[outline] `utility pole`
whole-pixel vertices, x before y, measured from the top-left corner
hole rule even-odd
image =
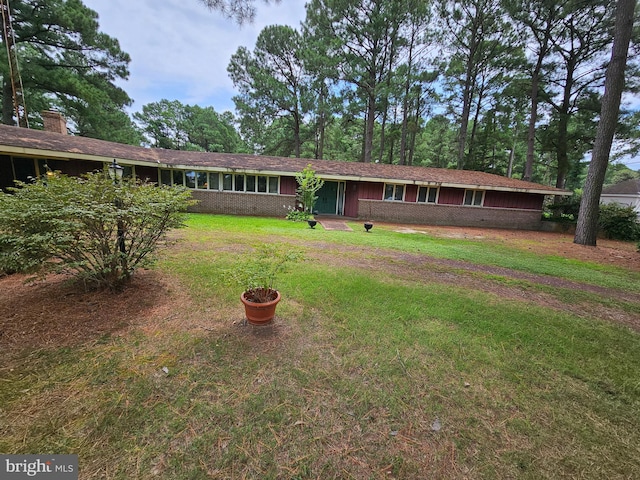
[[[23,85],[18,62],[17,51],[15,43],[15,34],[12,26],[11,11],[9,0],[0,0],[0,11],[2,18],[2,39],[5,44],[6,48],[9,67],[9,75],[11,84],[13,105],[18,125],[19,127],[29,128],[26,105],[23,93]]]

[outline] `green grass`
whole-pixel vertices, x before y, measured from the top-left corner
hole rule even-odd
[[[169,311],[122,332],[67,348],[44,347],[0,354],[0,451],[7,453],[78,453],[82,478],[356,478],[632,478],[640,476],[640,334],[583,311],[580,315],[526,299],[504,299],[487,289],[438,282],[438,274],[416,277],[383,268],[395,252],[500,266],[634,292],[639,272],[531,254],[496,243],[400,234],[377,226],[374,234],[312,230],[305,225],[271,219],[192,215],[178,242],[162,255],[156,271],[176,286],[166,293]],[[273,327],[243,326],[238,290],[224,281],[224,272],[256,245],[269,240],[305,250],[307,260],[291,268],[278,283],[284,297]],[[485,283],[551,294],[544,286],[479,273]],[[579,302],[593,302],[614,312],[637,315],[640,305],[584,296]],[[561,292],[554,298],[571,301],[569,294]],[[182,289],[189,293],[186,301],[179,301]]]

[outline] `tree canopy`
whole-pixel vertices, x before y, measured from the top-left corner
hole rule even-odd
[[[153,147],[177,150],[192,150],[212,152],[240,153],[246,151],[242,141],[235,128],[233,115],[228,112],[221,114],[217,112],[211,107],[205,107],[185,105],[178,101],[164,99],[143,106],[142,111],[134,113],[134,117],[139,123],[146,138],[146,142]]]
[[[39,114],[42,110],[58,109],[70,120],[71,129],[76,134],[137,144],[139,138],[124,108],[133,102],[122,88],[116,85],[116,80],[128,78],[129,55],[121,50],[118,41],[99,30],[98,14],[84,5],[80,0],[13,0],[11,4],[12,24],[15,37],[15,50],[19,60],[25,101],[31,122],[36,125],[41,121]],[[2,78],[2,123],[15,124],[12,96],[11,79],[9,74],[6,48],[1,48],[0,53],[0,74]],[[5,45],[7,40],[3,30],[2,40]]]

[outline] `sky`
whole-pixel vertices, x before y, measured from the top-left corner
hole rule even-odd
[[[227,72],[227,67],[231,57],[241,45],[253,51],[258,34],[264,27],[275,24],[286,25],[298,28],[305,15],[304,0],[284,0],[266,5],[262,0],[256,0],[257,13],[253,23],[240,26],[234,21],[225,18],[218,12],[209,10],[198,0],[82,0],[85,5],[99,14],[100,31],[118,40],[121,48],[132,57],[129,66],[130,74],[128,80],[116,82],[135,101],[129,111],[140,111],[144,105],[164,99],[177,100],[184,104],[214,107],[219,112],[235,110],[232,98],[236,93]]]

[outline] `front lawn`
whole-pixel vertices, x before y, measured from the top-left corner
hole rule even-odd
[[[278,219],[191,215],[186,229],[174,233],[177,242],[164,251],[155,269],[138,273],[131,288],[120,294],[82,292],[59,277],[25,286],[17,276],[0,278],[0,453],[71,453],[79,455],[80,478],[139,479],[264,478],[398,478],[640,478],[640,270],[559,253],[539,253],[534,232],[528,244],[484,238],[451,238],[423,232],[409,233],[390,225],[378,225],[368,234],[355,222],[352,232],[328,231]],[[264,241],[304,251],[306,261],[293,265],[277,284],[283,295],[273,326],[245,326],[238,288],[224,281],[224,274]]]

